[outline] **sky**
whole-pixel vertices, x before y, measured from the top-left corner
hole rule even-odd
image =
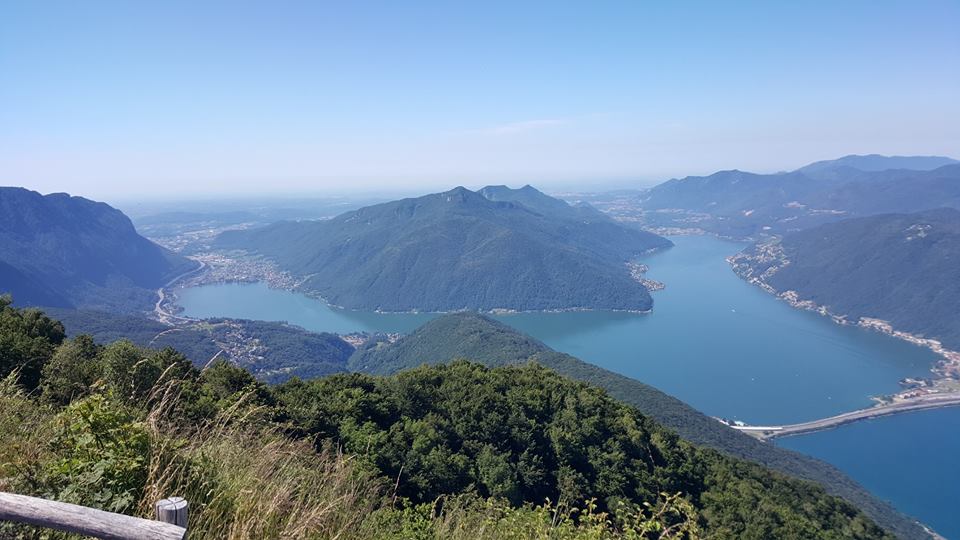
[[[377,193],[492,184],[533,184],[547,189],[637,187],[674,177],[732,168],[770,173],[852,153],[960,155],[960,1],[638,1],[329,2],[263,1],[145,2],[4,0],[0,5],[0,184],[104,198],[217,195]]]

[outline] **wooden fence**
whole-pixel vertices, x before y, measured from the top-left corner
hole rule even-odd
[[[156,502],[156,512],[157,520],[151,520],[113,513],[77,505],[15,494],[0,492],[0,520],[21,523],[110,540],[185,540],[187,532],[188,502],[178,496]]]

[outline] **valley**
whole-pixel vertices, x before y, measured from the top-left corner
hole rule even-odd
[[[872,397],[897,393],[900,379],[925,376],[938,357],[930,351],[865,329],[841,327],[813,313],[795,310],[735,276],[724,259],[743,245],[700,236],[673,237],[674,249],[646,257],[649,275],[667,286],[657,293],[658,304],[649,315],[600,311],[502,314],[495,317],[559,350],[661,388],[710,414],[754,423],[804,421],[870,406]],[[356,331],[408,333],[437,314],[391,314],[338,309],[301,294],[271,288],[264,284],[233,283],[177,289],[182,315],[198,318],[227,316],[288,322],[313,331],[326,331],[344,334]],[[672,358],[667,364],[659,358]]]
[[[957,355],[939,340],[863,311],[857,318],[774,282],[817,258],[796,254],[798,247],[837,254],[825,259],[843,269],[843,254],[855,250],[817,245],[821,228],[841,231],[823,238],[843,238],[844,229],[854,226],[853,241],[867,235],[857,219],[823,224],[805,232],[777,234],[772,226],[751,246],[697,220],[653,230],[684,233],[667,239],[639,229],[653,226],[647,218],[632,216],[629,198],[619,206],[604,206],[611,194],[585,197],[606,210],[606,215],[577,197],[564,202],[530,187],[487,186],[474,192],[465,188],[363,208],[329,219],[268,224],[203,221],[182,224],[154,219],[150,231],[165,231],[153,248],[179,266],[155,291],[151,322],[140,312],[110,315],[84,303],[84,310],[54,309],[72,335],[91,333],[101,343],[124,337],[143,347],[177,347],[198,366],[225,359],[270,384],[353,371],[392,373],[423,361],[442,362],[459,355],[430,358],[417,342],[430,323],[447,324],[445,313],[479,309],[508,326],[483,332],[518,332],[512,340],[539,339],[544,345],[528,345],[527,353],[561,373],[600,384],[618,398],[636,405],[689,440],[817,482],[865,507],[873,518],[906,531],[914,528],[900,516],[888,522],[881,503],[819,465],[788,456],[767,440],[805,436],[879,418],[958,405]],[[869,223],[900,219],[884,228],[929,258],[932,276],[943,277],[943,262],[952,252],[954,209],[914,215],[860,218]],[[462,354],[479,354],[494,366],[502,365],[510,344],[475,343]],[[930,312],[942,312],[954,290],[951,283],[927,279],[943,295],[925,305]],[[911,315],[911,324],[926,324],[939,332],[954,322],[947,317],[940,326]],[[903,263],[878,263],[872,271],[903,268]],[[669,405],[673,395],[693,406]],[[350,308],[338,306],[331,298],[347,299]],[[521,287],[523,296],[512,294],[508,287]],[[624,393],[629,387],[646,397]]]
[[[665,284],[665,289],[656,292],[657,305],[650,315],[604,312],[503,314],[495,318],[560,350],[613,371],[656,386],[713,416],[738,419],[749,424],[803,423],[871,407],[876,400],[902,392],[898,380],[927,378],[940,357],[933,351],[865,328],[838,325],[817,313],[798,310],[736,276],[725,259],[746,245],[704,236],[671,236],[675,248],[643,258],[649,277]],[[336,309],[303,295],[258,284],[231,283],[178,289],[183,314],[194,317],[233,316],[287,321],[310,330],[334,331],[342,335],[355,331],[409,333],[436,314],[389,314]],[[934,524],[939,516],[925,515]]]
[[[0,142],[0,539],[141,538],[141,530],[173,540],[960,540],[960,197],[959,2],[946,0],[878,2],[350,3],[50,3],[10,0],[0,19]]]
[[[778,292],[764,280],[788,263],[773,232],[751,252],[744,243],[728,240],[716,229],[699,227],[711,216],[691,214],[684,226],[653,227],[656,232],[684,234],[670,237],[672,248],[651,251],[626,263],[625,273],[648,291],[657,291],[657,306],[653,311],[596,309],[488,309],[501,321],[556,348],[623,375],[650,383],[720,419],[731,427],[766,440],[805,435],[879,417],[957,405],[955,354],[937,341],[893,328],[887,321],[863,316],[853,326],[824,306],[800,298],[794,291]],[[365,348],[372,339],[392,343],[440,315],[435,312],[347,309],[329,305],[319,292],[326,287],[315,275],[285,270],[273,257],[252,253],[235,242],[221,243],[216,234],[197,237],[191,231],[162,240],[201,264],[160,288],[154,316],[174,327],[172,332],[211,332],[219,352],[266,380],[277,381],[305,372],[302,364],[286,366],[244,321],[265,320],[318,332],[330,332],[352,350]],[[569,206],[530,188],[515,190],[493,185],[478,191],[482,200],[465,190],[442,195],[478,205],[469,212],[484,212],[484,199],[500,205],[520,201],[546,214],[594,220],[609,230],[616,230],[581,201],[587,198],[625,226],[652,226],[647,210],[634,210],[632,198],[609,194],[617,203],[606,203],[603,196],[569,197]],[[337,360],[311,373],[330,373],[352,368],[350,362]],[[257,229],[230,226],[218,232],[259,235]],[[305,226],[323,231],[329,224],[315,221]],[[294,229],[284,229],[283,235],[299,235]],[[655,211],[676,218],[680,213]],[[658,358],[671,358],[666,365]]]

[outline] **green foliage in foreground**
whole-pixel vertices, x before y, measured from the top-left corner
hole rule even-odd
[[[49,319],[37,310],[23,310],[12,307],[10,296],[0,296],[0,376],[4,376],[14,370],[18,371],[21,380],[28,388],[35,387],[39,381],[40,371],[55,349],[65,338],[64,329],[59,322]]]
[[[492,368],[462,361],[447,365],[423,366],[387,378],[357,374],[337,375],[308,382],[290,381],[274,391],[293,424],[322,440],[335,440],[370,464],[378,475],[399,480],[397,493],[415,502],[428,502],[449,493],[472,492],[517,503],[549,499],[565,504],[591,498],[620,525],[623,511],[633,513],[644,503],[655,503],[660,492],[681,493],[700,514],[699,522],[706,533],[725,538],[870,538],[883,533],[854,507],[808,483],[791,480],[763,468],[690,445],[625,404],[613,400],[600,389],[567,379],[538,364]]]
[[[390,377],[342,375],[268,388],[240,368],[219,362],[200,372],[176,350],[148,351],[122,341],[101,348],[80,337],[56,347],[52,341],[40,363],[41,378],[30,393],[15,380],[23,366],[13,366],[0,386],[0,489],[73,502],[131,514],[150,515],[153,500],[179,494],[192,501],[191,538],[686,538],[881,538],[885,534],[852,506],[814,486],[691,445],[595,387],[570,381],[537,364],[490,369],[464,361],[441,367],[422,367]],[[6,524],[0,537],[34,537],[38,532]],[[31,325],[4,330],[8,342],[31,334]],[[5,317],[24,315],[13,309]]]

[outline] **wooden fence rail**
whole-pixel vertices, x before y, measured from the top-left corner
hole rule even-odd
[[[8,493],[0,492],[0,521],[17,522],[110,540],[183,540],[186,536],[187,503],[183,499],[177,498],[166,499],[157,503],[157,514],[159,519],[174,521],[170,523],[139,518],[56,501]]]

